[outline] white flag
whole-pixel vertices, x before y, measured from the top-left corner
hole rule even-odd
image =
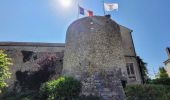
[[[104,4],[105,11],[112,11],[118,9],[118,4],[116,3],[104,3]]]

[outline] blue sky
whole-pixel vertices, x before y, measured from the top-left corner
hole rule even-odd
[[[0,0],[0,41],[7,41],[30,42],[44,42],[65,43],[65,38],[66,30],[70,23],[77,19],[77,9],[75,4],[68,9],[64,8],[58,3],[54,0]],[[167,54],[166,56],[165,48],[170,45],[170,38],[169,40],[170,34],[170,0],[104,0],[107,2],[115,2],[119,3],[119,10],[114,12],[110,13],[112,15],[112,19],[116,21],[116,22],[133,30],[133,36],[134,42],[136,49],[137,54],[146,62],[148,63],[148,67],[150,76],[153,76],[154,69],[156,73],[159,66],[164,66],[163,61],[167,60]],[[80,5],[85,8],[93,11],[95,15],[103,15],[102,0],[80,0]]]

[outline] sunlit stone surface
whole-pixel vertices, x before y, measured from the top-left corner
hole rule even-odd
[[[74,77],[82,81],[83,85],[82,94],[85,95],[94,95],[99,96],[105,100],[125,100],[125,96],[122,85],[121,84],[121,80],[126,80],[126,74],[125,59],[123,53],[122,45],[121,40],[121,36],[120,32],[119,25],[109,18],[105,17],[97,16],[93,16],[95,17],[88,17],[80,19],[72,23],[69,27],[67,31],[66,40],[66,46],[64,56],[63,75],[73,76]]]

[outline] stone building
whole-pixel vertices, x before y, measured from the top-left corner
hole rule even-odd
[[[12,79],[6,81],[11,84],[9,85],[11,88],[15,86],[15,87],[19,85],[24,85],[27,87],[32,86],[34,82],[30,83],[25,80],[34,80],[36,84],[38,82],[35,80],[39,80],[42,82],[52,79],[56,78],[61,75],[62,70],[63,66],[63,60],[65,49],[65,44],[63,43],[42,43],[22,42],[0,42],[0,49],[5,50],[5,51],[12,60],[12,61],[14,65],[10,67],[12,74]],[[122,68],[126,73],[127,74],[124,74],[127,79],[127,83],[129,84],[133,84],[138,83],[138,84],[142,83],[142,80],[140,71],[140,67],[138,62],[132,37],[132,30],[121,25],[119,25],[120,31],[120,38],[118,38],[121,43],[122,49],[121,53],[117,55],[123,55],[120,57],[123,57],[121,62],[124,61]],[[48,72],[45,74],[49,74],[42,77],[41,74],[45,72]],[[112,43],[110,44],[112,44],[116,46],[116,44]],[[38,88],[40,86],[38,86],[34,88]],[[113,56],[114,54],[114,49],[113,51]],[[44,79],[42,78],[47,77]],[[118,44],[117,47],[119,47]]]
[[[82,90],[81,94],[86,95],[93,95],[98,96],[104,99],[105,100],[125,100],[125,96],[121,82],[122,81],[126,81],[127,76],[126,65],[124,56],[123,51],[121,36],[119,25],[108,17],[98,16],[92,16],[94,17],[90,17],[82,18],[73,22],[69,27],[67,31],[66,38],[66,43],[64,55],[63,69],[62,74],[66,76],[71,76],[79,80],[81,80],[82,86]]]
[[[168,59],[164,62],[166,69],[167,72],[169,77],[170,77],[170,48],[168,47],[167,46],[166,50],[168,57]]]
[[[143,82],[140,69],[140,64],[138,59],[137,56],[134,45],[132,35],[133,30],[132,32],[132,30],[121,25],[120,26],[121,35],[122,39],[123,51],[126,63],[126,67],[128,75],[128,83],[132,83],[130,84],[137,83],[143,83]]]
[[[17,89],[18,91],[19,87],[17,86],[21,86],[25,88],[34,89],[38,89],[41,83],[51,79],[55,79],[59,77],[61,73],[63,65],[63,57],[64,49],[65,45],[62,43],[38,43],[20,42],[0,42],[0,49],[5,51],[12,60],[13,65],[11,66],[10,67],[10,72],[12,73],[12,77],[8,80],[7,80],[10,89]]]

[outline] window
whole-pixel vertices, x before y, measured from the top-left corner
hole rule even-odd
[[[134,77],[135,75],[133,63],[127,63],[126,65],[127,71],[129,78],[136,78]]]

